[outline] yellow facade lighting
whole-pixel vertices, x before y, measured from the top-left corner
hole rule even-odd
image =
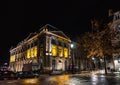
[[[27,51],[27,58],[30,58],[31,57],[31,53],[29,48]]]
[[[64,48],[64,57],[67,58],[68,58],[68,48]]]
[[[37,47],[36,45],[33,49],[33,53],[34,57],[37,57]]]
[[[34,51],[33,50],[34,48],[29,49],[32,51],[30,51],[31,53],[31,57],[34,57]]]
[[[15,60],[15,55],[14,55],[10,57],[10,62],[14,62]]]
[[[59,57],[63,57],[63,47],[59,46],[58,49],[58,55]]]
[[[56,45],[52,45],[52,56],[57,56],[57,46]]]

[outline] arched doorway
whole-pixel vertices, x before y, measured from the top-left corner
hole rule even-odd
[[[58,60],[57,69],[58,70],[63,70],[63,64],[62,60]]]

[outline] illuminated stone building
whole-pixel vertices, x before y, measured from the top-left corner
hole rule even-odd
[[[12,47],[10,50],[10,66],[11,70],[16,72],[21,71],[30,71],[41,70],[45,72],[48,72],[52,70],[61,70],[65,71],[67,70],[70,63],[69,61],[70,55],[70,46],[71,40],[61,31],[55,29],[58,29],[54,27],[48,24],[47,24],[38,31],[39,32],[34,33],[30,33],[30,35],[25,39],[19,43],[16,47]]]
[[[108,24],[110,28],[112,31],[113,32],[117,33],[116,34],[114,37],[114,39],[112,41],[112,45],[114,49],[114,52],[112,53],[113,59],[113,64],[111,63],[108,64],[108,67],[114,68],[116,71],[120,70],[120,11],[114,12],[111,10],[109,10],[109,23]]]

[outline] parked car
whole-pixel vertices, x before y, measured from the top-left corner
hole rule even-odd
[[[22,71],[17,73],[18,77],[18,79],[31,78],[35,78],[40,76],[37,74],[32,73],[34,72],[28,71]]]
[[[0,69],[0,80],[4,79],[2,77],[2,71]]]
[[[16,75],[18,74],[12,71],[0,71],[0,79],[3,80],[8,79],[6,80],[17,79],[18,76]]]

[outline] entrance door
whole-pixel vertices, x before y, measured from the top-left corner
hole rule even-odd
[[[56,70],[56,60],[54,58],[52,61],[52,70]]]
[[[67,61],[65,59],[65,71],[67,71]]]
[[[59,60],[57,68],[57,70],[63,70],[63,64],[61,60]]]

